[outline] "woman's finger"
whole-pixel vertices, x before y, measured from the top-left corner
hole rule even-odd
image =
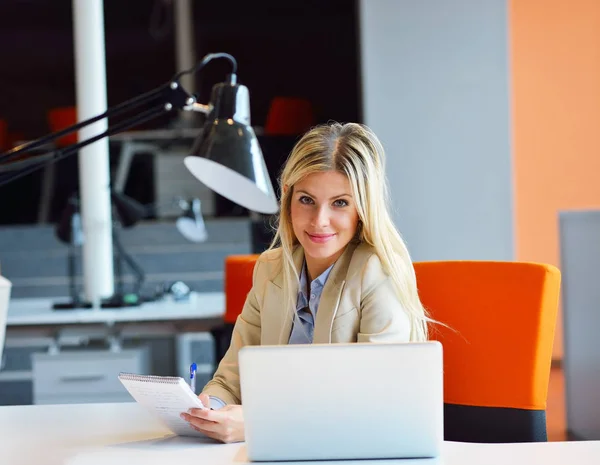
[[[219,430],[219,424],[200,418],[199,418],[185,413],[181,415],[182,418],[193,426],[202,429],[203,431],[207,431],[214,432]]]
[[[205,430],[198,427],[190,423],[190,426],[195,430],[212,439],[223,442],[219,434],[214,432]]]
[[[196,417],[211,421],[219,422],[223,415],[219,412],[211,410],[206,409],[190,408],[186,413]]]
[[[183,413],[180,415],[183,420],[188,422],[189,423],[194,424],[198,426],[207,425],[214,425],[215,423],[195,416],[185,413]]]

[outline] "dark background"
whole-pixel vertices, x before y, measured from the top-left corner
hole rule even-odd
[[[238,60],[238,81],[249,88],[251,97],[252,125],[263,126],[271,100],[274,96],[290,96],[306,98],[312,103],[317,123],[329,121],[360,121],[359,90],[359,66],[356,6],[354,0],[243,1],[233,0],[220,2],[194,1],[195,46],[198,60],[208,52],[229,52]],[[28,139],[39,137],[49,132],[46,113],[50,108],[75,105],[75,88],[72,11],[71,0],[1,0],[0,5],[0,40],[3,45],[0,52],[0,118],[7,121],[9,131]],[[108,99],[109,107],[136,96],[168,81],[175,72],[173,9],[161,0],[104,0]],[[41,172],[0,188],[0,224],[33,223],[36,219]],[[222,80],[230,68],[226,60],[216,60],[196,76],[198,101],[207,102],[212,85]],[[70,157],[68,162],[60,164],[58,176],[60,194],[53,202],[53,219],[64,204],[64,196],[76,186],[76,157]],[[162,117],[145,126],[149,128],[167,127],[172,121]],[[111,144],[111,163],[114,163],[116,149]]]

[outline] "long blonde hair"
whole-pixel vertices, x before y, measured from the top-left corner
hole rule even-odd
[[[270,249],[281,246],[284,300],[291,310],[295,309],[295,298],[290,291],[300,281],[293,259],[293,252],[298,243],[292,228],[291,215],[291,203],[294,185],[311,173],[334,170],[346,175],[351,185],[359,218],[358,240],[373,247],[380,260],[384,270],[392,279],[399,299],[411,322],[411,341],[427,341],[429,317],[418,296],[415,273],[408,250],[392,220],[389,209],[389,190],[385,173],[385,152],[377,136],[365,125],[354,123],[332,123],[315,127],[309,131],[296,143],[287,160],[280,177],[281,204],[275,236]]]

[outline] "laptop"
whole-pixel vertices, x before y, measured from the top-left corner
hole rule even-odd
[[[435,458],[440,456],[443,440],[443,364],[441,343],[434,341],[419,343],[364,343],[263,346],[244,346],[239,353],[240,378],[247,453],[249,461],[276,461],[374,459]]]

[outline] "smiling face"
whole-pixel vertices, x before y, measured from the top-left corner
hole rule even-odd
[[[311,280],[317,277],[339,258],[346,246],[355,236],[359,219],[349,180],[344,174],[336,171],[325,171],[308,175],[294,185],[291,200],[290,214],[294,234],[304,249],[306,263]]]

